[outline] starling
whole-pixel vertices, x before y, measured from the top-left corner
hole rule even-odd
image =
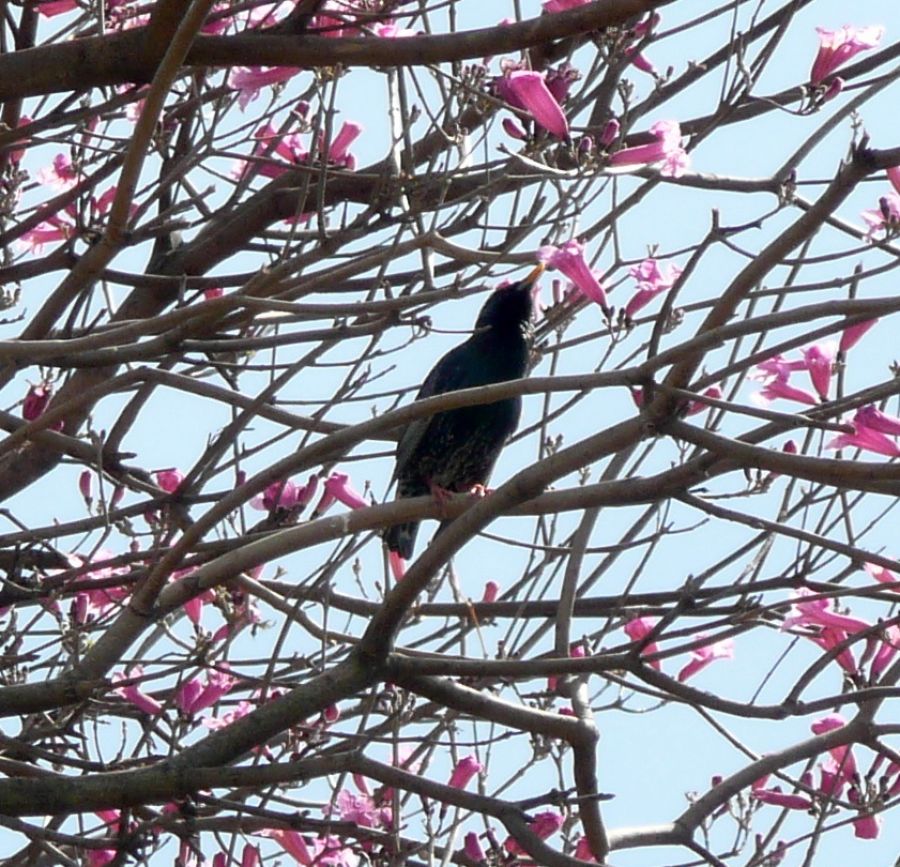
[[[477,485],[486,485],[504,444],[517,427],[521,411],[521,397],[514,397],[491,403],[459,408],[415,420],[408,425],[400,437],[393,477],[398,483],[397,498],[421,496],[433,491],[467,492]],[[472,336],[441,358],[428,375],[416,396],[418,400],[449,392],[517,379],[527,374],[532,333],[533,284],[544,269],[540,264],[526,279],[492,292],[480,312]],[[412,556],[419,521],[390,526],[385,535],[387,548],[408,561]]]

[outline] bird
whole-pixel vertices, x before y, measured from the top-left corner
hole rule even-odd
[[[507,440],[517,428],[521,412],[521,398],[517,396],[489,403],[450,410],[412,421],[400,435],[392,480],[397,482],[397,499],[422,496],[430,492],[437,496],[452,492],[467,492],[487,484],[495,464]],[[494,290],[480,310],[471,336],[442,357],[433,367],[416,395],[415,401],[454,391],[518,379],[527,375],[533,334],[534,286],[545,266],[540,263],[525,279]],[[392,525],[383,536],[387,547],[405,560],[412,558],[419,520]]]

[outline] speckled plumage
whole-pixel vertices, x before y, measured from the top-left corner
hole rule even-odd
[[[521,399],[517,397],[488,404],[461,408],[414,421],[404,431],[399,441],[394,476],[398,483],[397,498],[424,496],[435,487],[462,493],[487,482],[504,444],[517,427],[521,411]],[[527,374],[531,340],[531,321],[533,310],[533,282],[541,272],[540,267],[524,280],[493,292],[481,309],[472,336],[442,357],[428,375],[416,396],[418,400],[448,392],[521,378]],[[385,534],[386,545],[405,559],[411,559],[419,521],[391,526]]]

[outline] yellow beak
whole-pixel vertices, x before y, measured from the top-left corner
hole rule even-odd
[[[528,283],[532,283],[538,279],[544,271],[546,267],[544,263],[539,263],[526,278],[524,282]]]

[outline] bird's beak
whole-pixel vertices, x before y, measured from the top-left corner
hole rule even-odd
[[[532,283],[538,279],[542,274],[546,267],[544,263],[539,263],[528,276],[524,280],[525,283]]]

